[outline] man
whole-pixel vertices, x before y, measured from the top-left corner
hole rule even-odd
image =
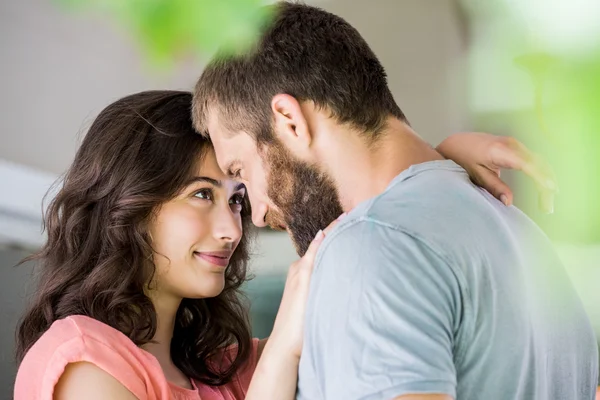
[[[597,349],[591,326],[549,241],[534,223],[514,207],[506,207],[488,193],[474,186],[463,169],[443,157],[415,134],[390,92],[383,67],[359,33],[340,17],[306,5],[279,3],[274,16],[252,53],[219,57],[209,65],[198,82],[193,113],[197,130],[210,134],[221,169],[248,185],[255,224],[289,230],[300,254],[304,253],[314,235],[344,211],[350,212],[327,237],[316,260],[307,311],[304,345],[299,368],[298,399],[592,399],[598,374]]]

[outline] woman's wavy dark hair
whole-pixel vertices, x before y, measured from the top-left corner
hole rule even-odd
[[[210,143],[193,130],[191,118],[192,93],[175,91],[146,91],[122,98],[105,108],[92,124],[65,178],[61,189],[51,202],[43,220],[48,238],[40,252],[29,258],[38,262],[38,285],[33,301],[18,326],[16,358],[19,364],[28,350],[55,321],[73,315],[85,315],[107,324],[123,333],[139,346],[151,341],[156,331],[157,321],[155,310],[145,291],[155,272],[152,247],[147,227],[158,207],[178,194],[183,188],[201,157],[212,148]],[[215,386],[227,383],[235,372],[249,358],[251,342],[246,303],[239,289],[246,279],[248,253],[249,204],[247,200],[242,213],[244,234],[232,258],[225,276],[226,281],[224,291],[215,298],[183,300],[178,310],[171,348],[173,361],[185,374],[206,384]],[[232,344],[239,345],[235,359],[221,366],[207,361],[216,351]]]

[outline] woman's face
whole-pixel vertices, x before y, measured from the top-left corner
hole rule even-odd
[[[159,209],[150,227],[152,242],[155,251],[154,260],[156,267],[155,281],[150,287],[161,294],[176,298],[202,298],[215,297],[223,290],[225,282],[225,272],[231,256],[242,236],[241,212],[245,189],[243,185],[226,177],[219,168],[213,150],[208,150],[204,158],[198,163],[190,180],[177,197],[163,204]]]

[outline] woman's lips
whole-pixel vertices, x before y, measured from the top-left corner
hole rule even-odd
[[[196,256],[212,264],[222,267],[227,267],[229,263],[232,253],[231,251],[218,251],[216,252],[193,252]]]

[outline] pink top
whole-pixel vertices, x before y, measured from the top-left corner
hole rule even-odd
[[[54,389],[67,364],[82,361],[92,363],[110,374],[141,400],[161,399],[188,400],[236,400],[244,398],[257,362],[258,339],[254,339],[250,358],[245,367],[238,371],[232,380],[228,384],[218,387],[211,387],[196,381],[192,383],[193,389],[186,389],[175,385],[167,381],[156,358],[148,352],[138,347],[126,336],[119,331],[101,322],[86,316],[71,316],[54,322],[48,331],[33,345],[24,358],[17,373],[14,395],[16,400],[52,400]]]

